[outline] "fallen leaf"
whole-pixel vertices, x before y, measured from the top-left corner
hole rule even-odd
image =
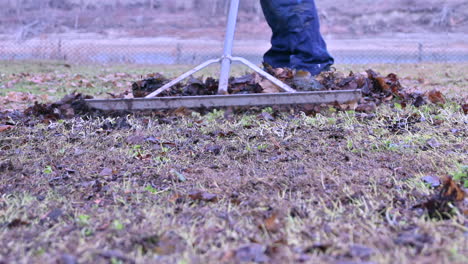
[[[278,220],[278,214],[276,213],[272,213],[269,217],[265,219],[264,224],[265,228],[270,232],[276,233],[277,232],[281,229],[281,222],[279,218]]]
[[[15,127],[14,126],[8,125],[0,125],[0,132],[3,132],[11,129]]]
[[[218,200],[218,198],[216,194],[209,193],[201,191],[193,191],[188,194],[188,195],[192,200],[208,202],[217,202]]]
[[[358,112],[363,112],[367,113],[374,112],[377,108],[376,104],[374,102],[371,102],[367,103],[360,104],[356,107],[355,111]]]
[[[380,91],[388,91],[386,92],[390,91],[390,87],[389,86],[386,82],[386,80],[382,77],[377,77],[375,78],[376,82],[376,86],[379,92]]]
[[[11,91],[13,92],[9,92],[6,97],[7,101],[12,102],[31,102],[35,100],[35,96],[31,94],[27,93],[19,92],[15,92]]]
[[[169,202],[174,203],[182,203],[185,199],[186,197],[181,195],[177,193],[173,194],[168,200]]]
[[[179,254],[183,252],[187,246],[187,242],[180,236],[175,232],[171,230],[163,233],[162,235],[153,235],[145,237],[135,242],[140,245],[144,253],[153,252],[159,255],[166,255]]]
[[[259,84],[262,89],[262,93],[278,93],[282,90],[279,87],[267,79],[263,79]]]
[[[311,254],[317,252],[324,253],[330,248],[333,246],[331,243],[316,243],[311,246],[308,247],[303,250],[304,253]]]
[[[439,178],[434,176],[429,175],[421,178],[421,180],[428,184],[432,187],[435,188],[441,185],[440,179]]]
[[[415,107],[419,107],[426,104],[426,102],[423,96],[424,95],[418,94],[420,95],[417,95],[413,102],[413,104]]]
[[[462,107],[462,109],[465,115],[467,115],[468,113],[468,104],[463,104]]]
[[[443,187],[440,193],[441,198],[451,201],[463,201],[466,196],[466,194],[464,190],[452,179],[452,177],[447,176],[442,179],[443,185]]]
[[[446,101],[443,95],[440,91],[435,90],[431,90],[427,95],[429,99],[430,102],[434,104],[445,104]]]
[[[18,218],[14,219],[7,224],[7,227],[11,229],[13,228],[17,228],[17,227],[29,225],[29,222],[24,221]]]
[[[110,222],[105,222],[98,226],[96,230],[99,231],[103,231],[107,229],[108,229],[111,224]]]
[[[135,98],[139,98],[144,97],[163,86],[165,84],[169,82],[170,80],[163,76],[162,74],[157,73],[152,76],[146,79],[139,81],[136,82],[132,84],[132,91],[133,95]]]
[[[441,181],[442,183],[442,187],[440,191],[425,202],[413,206],[413,209],[424,209],[427,213],[430,218],[441,219],[449,219],[454,212],[452,207],[454,206],[458,207],[463,202],[466,195],[465,191],[449,176],[444,176]]]

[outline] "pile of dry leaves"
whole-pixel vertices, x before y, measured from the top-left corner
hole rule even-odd
[[[466,199],[467,195],[464,189],[451,178],[447,176],[441,179],[442,185],[439,192],[436,193],[426,201],[413,207],[413,209],[421,209],[425,210],[430,218],[441,219],[450,219],[455,212],[454,208],[458,208],[461,214],[468,215],[468,207],[466,203]]]
[[[265,70],[280,80],[299,91],[353,90],[361,89],[363,97],[357,104],[333,105],[340,110],[355,110],[359,112],[373,112],[380,104],[397,102],[403,107],[410,105],[418,107],[427,103],[440,104],[445,103],[445,99],[441,91],[419,92],[410,92],[402,86],[397,75],[392,73],[384,76],[370,69],[365,72],[359,73],[350,72],[347,76],[343,72],[332,71],[324,72],[314,78],[308,72],[296,71],[285,68],[275,68],[265,65]],[[94,112],[85,105],[84,99],[89,99],[93,97],[77,93],[73,93],[66,96],[59,101],[53,103],[43,104],[35,102],[33,106],[26,109],[23,114],[27,116],[37,116],[46,121],[70,118]],[[252,73],[239,77],[230,77],[228,91],[233,94],[278,93],[281,89],[256,73]],[[219,81],[211,77],[200,79],[190,77],[185,83],[181,83],[159,95],[163,97],[174,96],[188,96],[217,95]],[[171,81],[160,73],[148,75],[145,79],[133,83],[131,91],[126,91],[118,95],[108,94],[113,98],[142,98]],[[36,101],[35,97],[31,98],[21,93],[13,93],[7,97],[12,101]],[[308,105],[299,109],[309,114],[320,112],[320,106]],[[463,112],[468,113],[468,105],[462,105]]]
[[[28,115],[42,116],[46,120],[51,120],[66,119],[75,117],[76,115],[80,115],[88,113],[89,109],[84,101],[86,99],[91,99],[94,97],[75,93],[64,96],[61,100],[51,104],[40,104],[36,102],[34,105],[28,108],[23,112]]]
[[[351,106],[347,105],[345,111],[350,109],[362,112],[371,112],[375,110],[378,105],[388,102],[399,102],[404,108],[408,105],[413,105],[417,107],[428,103],[441,104],[445,103],[445,99],[441,92],[434,90],[426,93],[420,92],[408,92],[401,84],[397,75],[392,73],[384,76],[375,71],[370,69],[365,72],[359,73],[355,73],[351,72],[347,75],[341,72],[333,71],[324,72],[314,78],[308,72],[300,71],[296,71],[286,68],[275,68],[265,65],[266,71],[280,80],[299,91],[351,90],[361,89],[363,96],[362,100],[356,105]],[[278,93],[281,89],[255,72],[239,77],[231,77],[229,81],[228,92],[233,94]],[[180,83],[172,88],[160,94],[161,97],[174,96],[187,96],[216,95],[219,81],[210,77],[203,80],[192,77],[186,83]],[[160,74],[155,74],[147,78],[132,84],[132,92],[134,97],[144,97],[170,81],[171,80]]]

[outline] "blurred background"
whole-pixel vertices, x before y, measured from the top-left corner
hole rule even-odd
[[[50,60],[71,63],[126,64],[196,64],[211,58],[219,57],[222,53],[223,39],[229,0],[21,0],[0,0],[0,60]],[[323,34],[337,63],[347,64],[394,63],[444,62],[468,62],[468,0],[435,1],[431,0],[337,0],[333,1],[316,0],[321,20]],[[241,56],[260,64],[264,52],[269,48],[270,30],[263,17],[259,0],[242,0],[234,51],[235,55]]]

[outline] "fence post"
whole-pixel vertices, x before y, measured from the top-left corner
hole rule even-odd
[[[422,63],[423,59],[423,45],[422,43],[418,43],[418,63]]]
[[[62,50],[62,39],[59,39],[58,42],[57,57],[58,60],[61,60]]]
[[[180,43],[178,43],[176,47],[176,64],[178,65],[182,64],[182,44]]]

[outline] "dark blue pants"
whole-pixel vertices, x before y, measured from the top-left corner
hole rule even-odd
[[[261,5],[267,21],[272,30],[271,49],[264,54],[264,61],[274,67],[286,67],[299,70],[306,70],[315,75],[326,69],[334,63],[334,60],[328,52],[326,44],[320,32],[320,26],[318,14],[314,0],[261,0]]]

